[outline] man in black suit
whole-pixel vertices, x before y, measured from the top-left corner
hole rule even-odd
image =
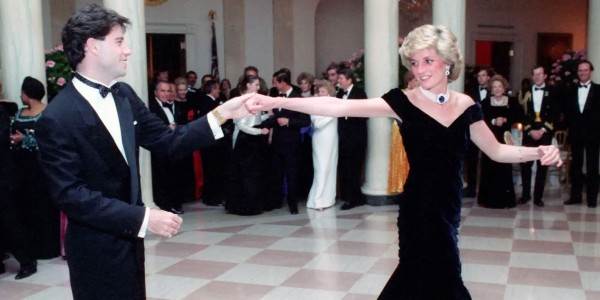
[[[38,121],[36,129],[41,166],[45,174],[51,196],[57,206],[67,215],[69,222],[65,238],[71,287],[74,299],[145,299],[144,240],[146,230],[170,238],[178,232],[183,219],[170,212],[144,207],[140,193],[138,161],[139,146],[174,157],[212,143],[223,135],[219,126],[228,118],[241,118],[248,114],[243,105],[244,97],[233,99],[203,118],[172,130],[150,111],[129,85],[114,80],[126,74],[127,57],[132,53],[124,39],[124,31],[130,20],[96,4],[89,4],[69,18],[62,32],[62,41],[71,66],[76,72],[75,78],[54,98]]]
[[[273,114],[260,125],[264,128],[272,128],[272,161],[273,181],[267,209],[276,208],[280,208],[284,197],[284,180],[287,180],[287,199],[289,208],[291,214],[298,214],[297,199],[297,190],[299,166],[299,152],[301,140],[300,135],[300,128],[310,124],[310,116],[306,114],[284,109],[274,109]],[[272,83],[275,88],[279,91],[281,97],[292,98],[297,98],[301,97],[301,93],[293,89],[291,82],[291,77],[285,69],[281,69],[273,74]]]
[[[597,200],[599,180],[600,119],[600,85],[591,82],[591,78],[594,68],[591,62],[584,60],[578,64],[577,73],[579,80],[579,84],[572,89],[568,95],[568,104],[566,113],[568,128],[568,134],[567,138],[571,148],[572,160],[570,168],[571,188],[570,199],[564,202],[565,205],[570,205],[582,203],[582,188],[585,180],[588,207],[593,208],[597,207]],[[585,151],[586,171],[585,177],[582,171],[584,156]]]
[[[475,197],[477,190],[477,180],[478,166],[480,151],[478,147],[469,139],[467,150],[465,154],[465,168],[467,184],[463,191],[463,197]],[[492,71],[490,68],[482,67],[477,74],[477,79],[478,85],[469,92],[469,96],[478,103],[481,103],[490,93],[489,81],[492,75]]]
[[[181,200],[176,196],[178,192],[177,188],[175,162],[177,158],[171,157],[159,152],[153,152],[151,155],[153,198],[157,206],[164,210],[179,214],[183,213]],[[149,110],[162,120],[164,124],[172,129],[176,128],[175,115],[175,102],[170,97],[170,83],[165,81],[159,81],[155,84],[154,93],[155,98],[148,103]]]
[[[338,174],[341,196],[340,198],[345,202],[340,209],[347,210],[357,206],[364,205],[365,201],[361,191],[362,175],[362,168],[364,163],[367,144],[367,118],[339,117],[338,121],[339,149]],[[343,68],[338,70],[338,83],[340,88],[336,96],[344,100],[361,99],[366,99],[367,95],[362,89],[354,85],[356,78],[354,72],[348,68]]]
[[[557,120],[558,112],[557,93],[555,89],[546,86],[545,81],[547,76],[543,66],[537,66],[532,69],[532,76],[534,84],[532,88],[532,101],[528,102],[528,107],[524,119],[524,132],[523,145],[526,146],[536,147],[542,145],[551,145],[554,134],[554,125]],[[537,206],[545,206],[542,199],[545,186],[546,176],[548,167],[543,165],[537,159],[534,193],[534,204]],[[520,199],[519,204],[527,203],[531,198],[531,181],[533,162],[521,163],[521,171],[523,191]]]
[[[226,122],[223,126],[225,137],[216,143],[201,150],[202,165],[204,174],[204,185],[202,199],[203,203],[210,206],[218,206],[223,202],[226,194],[227,173],[226,172],[229,160],[229,154],[231,150],[231,146],[232,122]],[[219,98],[220,92],[218,80],[209,80],[202,85],[201,90],[202,94],[198,104],[198,115],[203,116],[211,111],[219,105],[223,103]]]

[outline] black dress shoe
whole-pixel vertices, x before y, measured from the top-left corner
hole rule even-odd
[[[591,208],[596,208],[597,206],[597,204],[595,203],[588,203],[588,207]]]
[[[566,205],[571,205],[580,204],[583,202],[580,200],[569,199],[571,200],[564,201],[563,204]]]
[[[26,265],[22,265],[20,270],[16,276],[15,277],[16,280],[18,280],[29,277],[30,276],[37,272],[37,261],[33,261],[35,262]]]
[[[544,207],[544,202],[541,200],[534,200],[534,205],[540,207]]]
[[[293,216],[294,215],[298,214],[298,208],[290,208],[290,212]]]
[[[523,204],[528,203],[531,199],[531,197],[529,196],[525,196],[521,197],[518,201],[518,204]]]
[[[349,202],[345,202],[341,207],[341,210],[347,210],[351,209],[355,207],[355,204]]]
[[[0,262],[0,274],[4,274],[6,272],[4,264]]]

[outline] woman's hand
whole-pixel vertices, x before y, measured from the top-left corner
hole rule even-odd
[[[560,151],[556,146],[552,145],[547,145],[549,146],[539,146],[538,149],[539,158],[542,165],[553,165],[557,167],[560,167],[563,163],[560,157]]]

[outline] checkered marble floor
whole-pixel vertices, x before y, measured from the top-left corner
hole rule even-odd
[[[185,206],[183,231],[171,239],[163,239],[151,234],[146,240],[147,296],[151,299],[350,299],[375,299],[397,264],[396,206],[373,207],[363,206],[347,211],[339,210],[340,204],[322,212],[302,209],[298,215],[290,215],[285,208],[256,216],[244,217],[226,214],[223,209],[194,203]],[[464,279],[474,299],[529,299],[600,299],[600,209],[591,209],[584,205],[566,207],[561,203],[565,199],[564,187],[554,186],[547,189],[545,197],[546,207],[534,207],[531,203],[507,210],[494,210],[478,207],[473,198],[464,199],[460,244]],[[59,258],[39,262],[39,273],[19,281],[13,280],[19,266],[12,258],[6,261],[7,273],[0,276],[0,299],[71,299],[66,262]]]

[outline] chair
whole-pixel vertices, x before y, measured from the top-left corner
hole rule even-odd
[[[560,157],[563,161],[563,165],[558,169],[559,177],[560,181],[563,182],[563,178],[562,174],[563,172],[563,168],[565,169],[564,182],[566,183],[570,183],[570,178],[569,174],[571,158],[571,154],[569,145],[567,143],[568,130],[559,130],[555,132],[554,137],[556,141],[556,145],[559,149],[560,153]]]

